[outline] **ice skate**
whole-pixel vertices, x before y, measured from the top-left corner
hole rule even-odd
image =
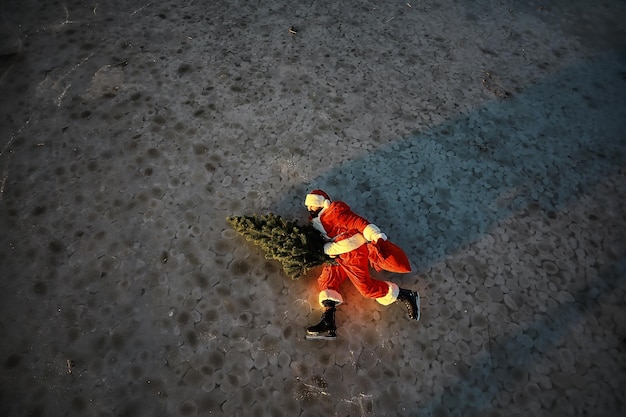
[[[308,327],[305,339],[310,340],[336,340],[337,336],[336,331],[335,319],[336,303],[326,299],[323,303],[325,310],[322,315],[321,321],[316,325]]]
[[[420,308],[420,300],[419,293],[415,291],[400,288],[398,296],[398,300],[404,303],[407,309],[408,315],[410,319],[418,321],[420,320],[421,313]]]

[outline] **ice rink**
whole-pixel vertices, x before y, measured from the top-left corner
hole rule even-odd
[[[546,0],[273,1],[0,0],[0,415],[5,417],[316,416],[458,417],[565,416],[622,417],[626,413],[626,2],[622,1]],[[374,274],[422,294],[422,321],[409,321],[403,305],[383,306],[361,295],[347,282],[337,314],[338,341],[304,341],[305,328],[320,319],[315,270],[295,281],[226,224],[226,216],[272,213],[305,223],[304,195],[320,187],[377,225],[410,256],[412,274]]]

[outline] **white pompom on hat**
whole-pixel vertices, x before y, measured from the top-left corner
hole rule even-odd
[[[330,206],[331,200],[330,196],[325,192],[321,190],[317,189],[312,191],[306,196],[304,206],[310,206],[327,208]]]

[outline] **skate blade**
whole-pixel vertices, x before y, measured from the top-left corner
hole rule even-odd
[[[306,334],[305,336],[305,340],[335,340],[337,339],[337,335],[335,334]]]
[[[416,296],[417,315],[415,319],[417,321],[419,321],[421,317],[421,310],[420,297],[418,292],[415,292]]]

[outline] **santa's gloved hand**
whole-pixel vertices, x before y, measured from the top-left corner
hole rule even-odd
[[[377,243],[379,239],[386,240],[387,240],[387,236],[383,233],[380,230],[377,226],[373,224],[369,224],[363,231],[363,235],[367,241],[372,241],[376,243]]]

